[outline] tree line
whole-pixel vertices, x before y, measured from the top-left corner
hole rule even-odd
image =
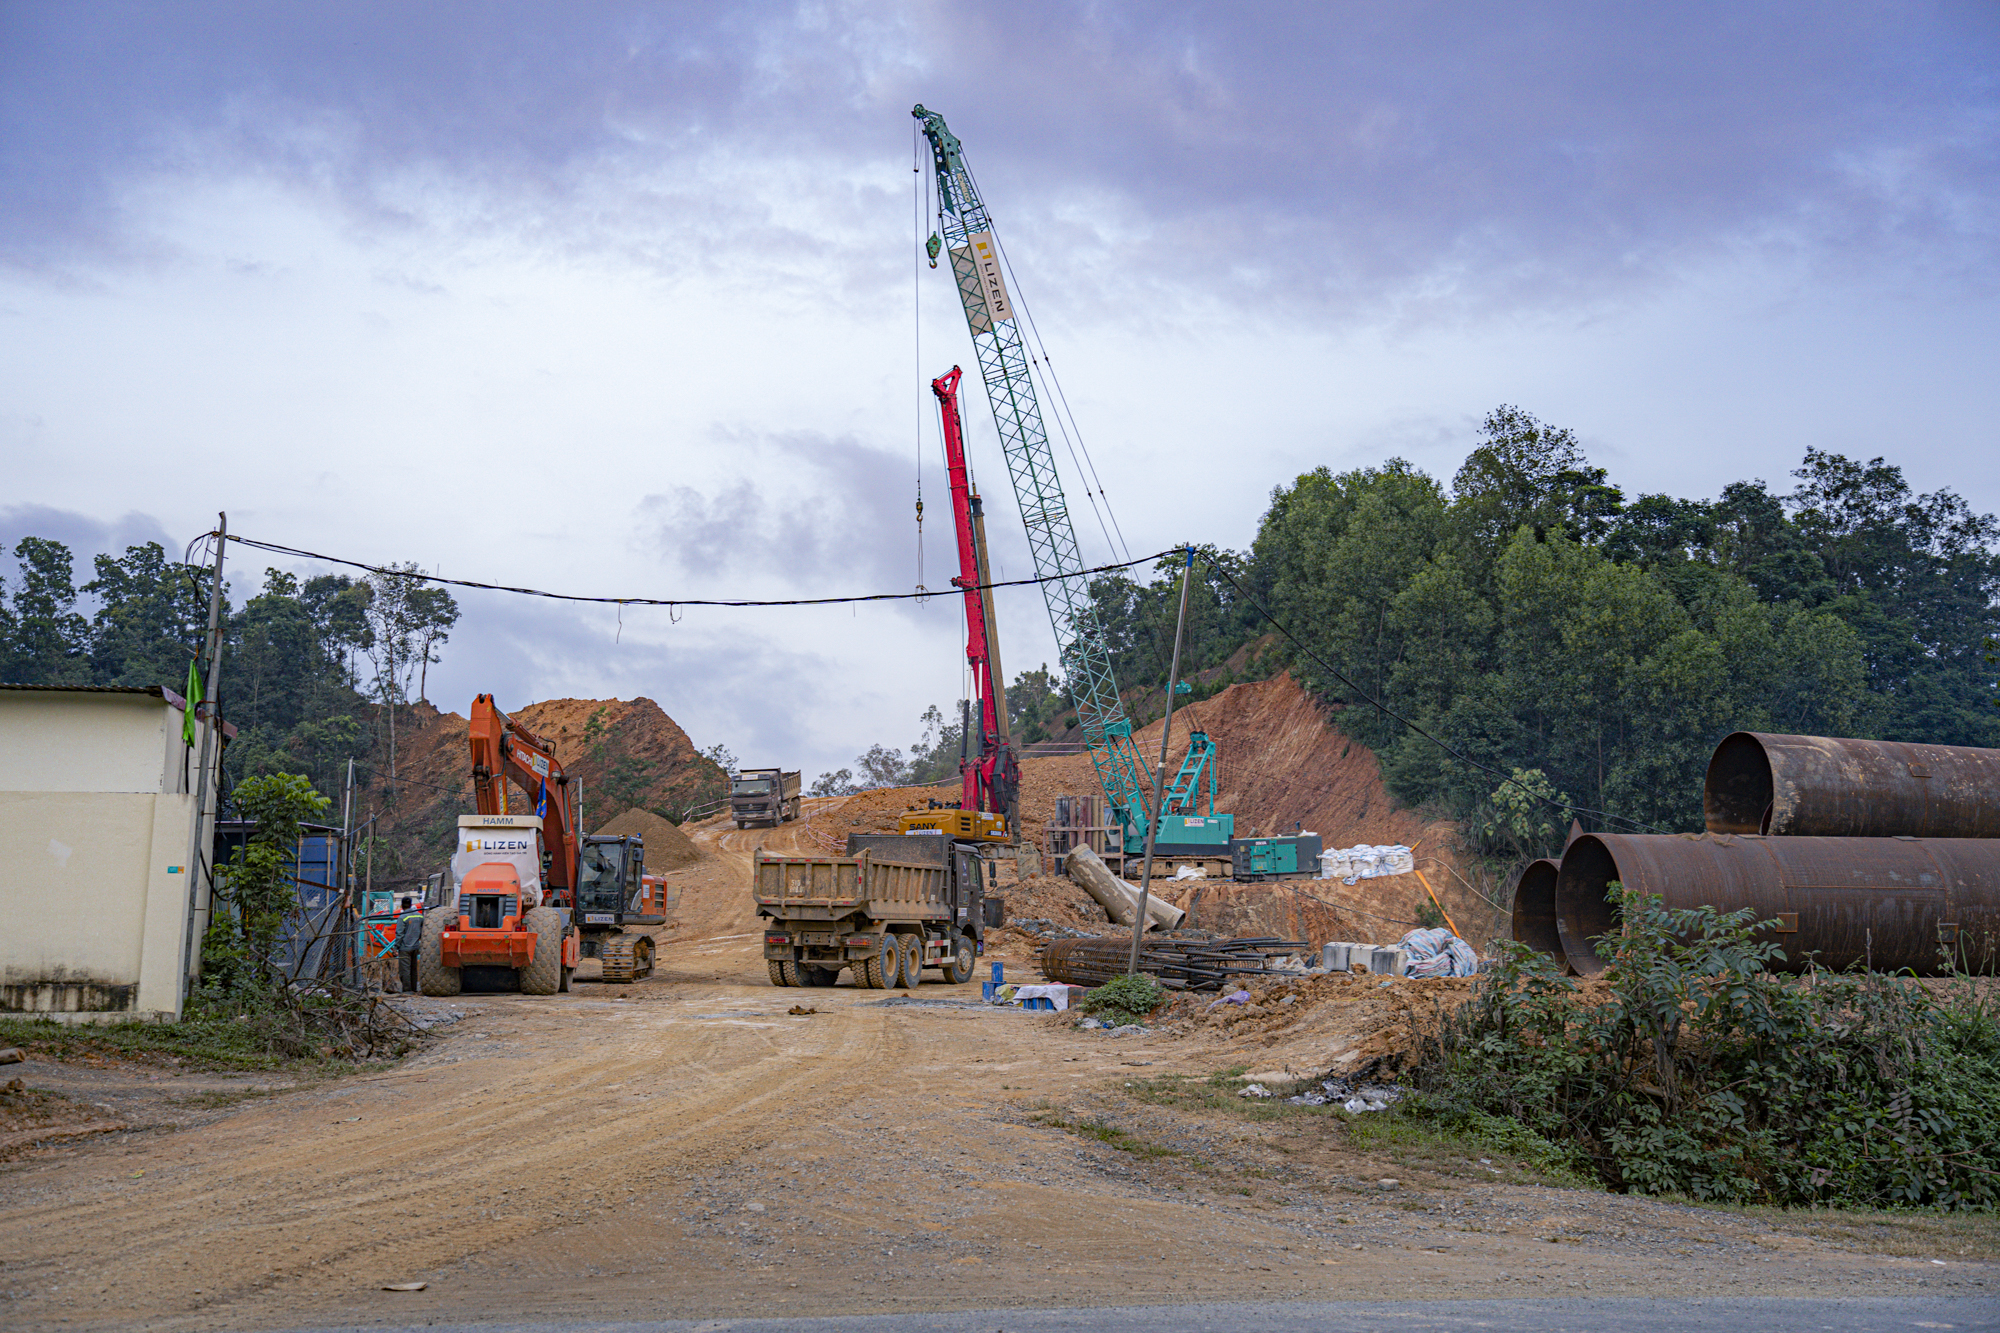
[[[304,775],[322,792],[340,791],[350,756],[394,774],[396,707],[419,697],[460,612],[449,592],[423,584],[413,563],[360,579],[328,574],[305,579],[267,568],[262,588],[225,614],[221,711],[239,732],[223,758],[227,782],[283,772]],[[213,570],[172,561],[158,542],[132,546],[119,556],[97,555],[90,581],[77,585],[73,553],[61,542],[28,536],[14,545],[15,578],[0,578],[0,678],[14,683],[183,687],[205,637]]]
[[[1713,743],[1733,729],[1797,732],[1977,746],[1999,746],[2000,525],[1948,489],[1916,494],[1896,465],[1808,449],[1787,493],[1756,479],[1728,484],[1714,501],[1626,493],[1588,460],[1572,433],[1508,405],[1486,416],[1476,445],[1448,485],[1399,459],[1338,474],[1323,466],[1276,488],[1248,553],[1201,550],[1191,588],[1183,677],[1216,668],[1252,642],[1269,647],[1251,675],[1288,665],[1307,690],[1338,710],[1338,726],[1378,752],[1392,794],[1469,820],[1500,850],[1523,852],[1559,838],[1566,821],[1541,819],[1493,775],[1522,775],[1527,787],[1601,813],[1585,826],[1699,830],[1701,781]],[[1094,592],[1121,683],[1158,694],[1170,662],[1182,560],[1171,557],[1145,581],[1121,575],[1098,580]],[[1486,767],[1455,760],[1417,727]],[[1300,641],[1285,640],[1258,605]]]

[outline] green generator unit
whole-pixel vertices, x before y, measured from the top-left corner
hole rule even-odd
[[[1211,858],[1219,860],[1229,857],[1233,839],[1234,815],[1213,813],[1206,815],[1162,815],[1154,849],[1156,858]],[[1128,855],[1144,850],[1143,835],[1136,839],[1137,849],[1128,846]]]
[[[1304,836],[1232,839],[1229,845],[1232,864],[1232,877],[1236,882],[1286,878],[1316,877],[1319,871],[1319,857],[1323,849],[1322,840],[1317,834]]]

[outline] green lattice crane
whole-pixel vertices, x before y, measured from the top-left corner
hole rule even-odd
[[[1032,379],[1026,346],[1006,285],[990,218],[963,158],[961,145],[938,114],[918,105],[912,110],[932,148],[942,247],[950,262],[1019,507],[1054,632],[1067,690],[1112,815],[1124,828],[1122,851],[1138,851],[1154,812],[1140,757],[1113,673],[1108,642],[1090,595],[1084,566]],[[931,258],[938,258],[939,237],[932,237]]]

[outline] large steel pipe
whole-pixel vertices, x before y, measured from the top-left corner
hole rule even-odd
[[[1759,920],[1778,919],[1775,935],[1791,971],[1812,962],[1838,970],[1863,961],[1878,970],[1913,969],[1922,975],[1947,970],[1943,949],[1963,968],[1991,971],[2000,941],[2000,840],[1593,834],[1575,839],[1564,852],[1556,887],[1557,929],[1570,965],[1588,977],[1605,969],[1590,942],[1618,928],[1606,891],[1612,882],[1661,897],[1669,910],[1705,905],[1727,912],[1750,906]]]
[[[1705,824],[1711,833],[1844,837],[2000,838],[2000,750],[1826,737],[1738,732],[1725,737],[1712,756],[1703,788]]]
[[[1556,895],[1559,861],[1545,858],[1533,861],[1524,867],[1515,882],[1512,897],[1512,935],[1515,940],[1541,952],[1552,955],[1560,964],[1567,965],[1566,953],[1558,928],[1556,910]]]

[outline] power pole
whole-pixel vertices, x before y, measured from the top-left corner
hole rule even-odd
[[[190,699],[185,706],[196,711],[201,736],[196,775],[196,792],[184,871],[188,876],[188,904],[183,933],[183,960],[181,990],[183,1004],[191,988],[197,935],[195,927],[199,904],[201,866],[211,850],[202,847],[201,838],[210,780],[210,758],[212,745],[219,751],[218,737],[222,643],[221,624],[224,553],[227,538],[226,513],[219,513],[206,640],[207,672],[203,692],[211,702],[208,722],[201,721],[197,704]],[[209,872],[210,904],[212,909],[214,875],[212,865]]]
[[[1167,784],[1166,777],[1175,694],[1179,681],[1179,670],[1194,553],[1190,545],[1186,552],[1173,652],[1167,688],[1166,707],[1155,788],[1155,808],[1147,826],[1138,908],[1135,918],[1128,960],[1128,974],[1137,974],[1142,934],[1146,925],[1150,879],[1157,830],[1164,818]]]

